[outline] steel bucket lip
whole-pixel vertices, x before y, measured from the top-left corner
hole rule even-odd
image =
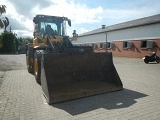
[[[52,97],[50,95],[50,99],[49,100],[43,91],[43,95],[44,95],[46,99],[48,99],[47,103],[49,104],[53,104],[58,103],[69,101],[77,99],[81,99],[82,98],[94,96],[98,95],[105,94],[113,92],[117,92],[118,91],[123,90],[123,87],[117,87],[113,90],[108,91],[102,90],[104,91],[93,92],[85,94],[81,93],[70,96],[66,96],[56,97],[58,98]]]

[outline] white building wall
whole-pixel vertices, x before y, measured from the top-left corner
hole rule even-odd
[[[153,39],[160,38],[160,23],[158,23],[156,24],[146,25],[137,27],[124,29],[113,31],[107,32],[107,41],[109,42],[113,41],[117,41],[134,40],[151,39]],[[104,33],[97,33],[99,34],[95,34],[86,36],[79,37],[77,41],[75,42],[73,42],[73,44],[76,43],[88,43],[101,42],[105,42],[106,40],[106,34]]]
[[[75,44],[78,43],[76,44],[81,43],[79,44],[84,43],[91,43],[98,42],[102,42],[106,40],[106,34],[105,33],[101,33],[99,34],[95,34],[81,37],[78,37],[77,41],[74,41],[73,44]]]
[[[107,37],[108,41],[119,41],[130,40],[134,40],[149,39],[160,38],[160,23],[156,24],[142,26],[131,28],[124,29],[120,30],[112,31],[107,33]]]

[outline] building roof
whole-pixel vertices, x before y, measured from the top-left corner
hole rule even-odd
[[[122,29],[135,27],[140,26],[147,25],[151,24],[160,23],[160,14],[157,14],[157,15],[146,17],[130,21],[117,24],[105,27],[104,29],[101,28],[87,32],[79,35],[79,37],[84,36],[92,35],[93,34],[102,33],[110,31],[118,30]]]

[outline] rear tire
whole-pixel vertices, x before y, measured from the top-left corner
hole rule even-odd
[[[36,50],[34,56],[34,75],[36,80],[38,84],[41,84],[41,60],[42,52],[40,50]]]

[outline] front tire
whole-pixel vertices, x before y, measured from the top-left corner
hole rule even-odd
[[[33,65],[32,61],[33,57],[32,53],[32,49],[30,50],[28,50],[26,54],[26,58],[27,68],[29,73],[32,74],[34,73]]]
[[[144,59],[144,61],[147,65],[149,62],[147,59]]]
[[[34,75],[36,80],[38,84],[41,84],[41,62],[42,52],[40,50],[36,50],[34,54]]]

